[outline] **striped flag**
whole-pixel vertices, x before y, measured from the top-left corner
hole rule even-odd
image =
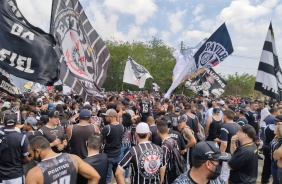
[[[77,0],[53,0],[50,28],[50,33],[54,35],[57,41],[58,45],[57,51],[60,53],[61,71],[60,79],[62,80],[62,83],[67,84],[74,91],[85,99],[90,99],[95,96],[103,97],[100,94],[100,88],[105,80],[108,66],[110,62],[110,56],[109,51],[104,42],[92,26],[89,21],[79,1]]]
[[[257,73],[255,85],[254,89],[263,93],[263,94],[276,99],[280,101],[281,100],[282,90],[282,72],[280,67],[276,50],[274,35],[274,34],[271,22],[270,24],[264,44]]]

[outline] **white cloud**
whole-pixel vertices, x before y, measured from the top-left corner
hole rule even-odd
[[[113,10],[120,13],[129,14],[135,16],[136,22],[134,22],[138,25],[140,25],[146,22],[150,18],[152,17],[157,10],[157,6],[154,2],[154,0],[119,0],[118,2],[115,0],[105,0],[104,3],[105,7]]]
[[[149,36],[151,36],[151,37],[156,35],[158,30],[154,27],[150,27],[147,31]]]
[[[194,13],[192,14],[196,16],[203,12],[203,11],[205,7],[205,5],[203,4],[198,4],[193,12]]]
[[[210,33],[205,32],[197,30],[191,30],[193,31],[188,31],[184,32],[184,34],[182,36],[183,39],[187,41],[196,40],[199,42],[205,38],[210,36]],[[197,42],[196,44],[198,44]]]
[[[170,29],[174,34],[180,31],[183,27],[182,21],[180,21],[184,19],[183,18],[184,14],[185,16],[186,10],[182,10],[184,11],[178,11],[175,13],[168,14],[168,21],[170,24]]]
[[[18,7],[26,19],[32,24],[37,27],[39,27],[44,30],[44,31],[49,32],[50,18],[51,14],[51,10],[52,0],[43,0],[45,1],[39,0],[17,0]]]

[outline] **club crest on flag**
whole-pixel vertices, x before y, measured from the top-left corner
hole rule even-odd
[[[95,81],[97,78],[96,74],[98,73],[96,65],[97,63],[97,56],[95,52],[89,45],[90,41],[86,31],[84,28],[83,24],[80,19],[80,14],[70,7],[65,7],[67,8],[61,10],[55,20],[55,25],[54,30],[56,38],[60,37],[61,42],[62,46],[62,51],[65,57],[67,66],[75,77],[91,82]]]
[[[200,55],[199,57],[199,61],[200,65],[198,67],[204,66],[207,68],[211,68],[217,65],[225,59],[229,55],[225,48],[220,43],[212,42],[208,42],[204,45],[206,46],[204,50]]]

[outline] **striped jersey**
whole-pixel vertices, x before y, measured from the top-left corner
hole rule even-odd
[[[131,165],[132,170],[131,181],[132,184],[159,184],[160,182],[160,168],[163,167],[163,153],[161,147],[158,146],[148,141],[149,142],[142,142],[138,144],[138,145],[131,148],[125,155],[121,161],[120,160],[119,167],[123,170],[125,170]]]

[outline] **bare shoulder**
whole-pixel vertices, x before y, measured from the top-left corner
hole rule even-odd
[[[68,154],[72,160],[74,165],[76,168],[77,171],[78,169],[78,167],[79,163],[83,161],[81,158],[76,155],[72,154]]]
[[[44,180],[43,174],[39,166],[35,166],[35,167],[31,169],[28,173],[26,177],[26,184],[43,184]]]

